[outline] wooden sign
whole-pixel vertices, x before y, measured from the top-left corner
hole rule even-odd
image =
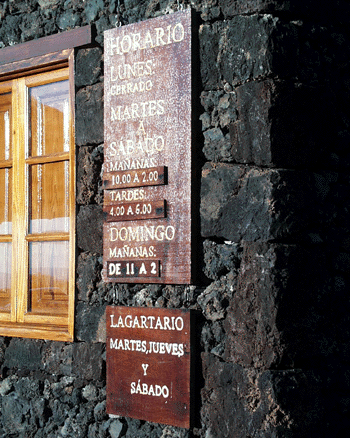
[[[165,217],[166,209],[165,204],[165,200],[161,201],[148,202],[136,203],[119,203],[116,205],[111,204],[104,207],[105,219],[109,222],[114,222],[117,220],[128,220],[145,219],[158,218]]]
[[[147,186],[161,185],[165,184],[166,180],[166,169],[164,167],[148,168],[137,170],[130,170],[117,172],[113,172],[105,173],[104,178],[104,189],[127,188]]]
[[[191,183],[192,176],[191,127],[191,11],[189,10],[105,31],[105,98],[104,199],[104,256],[103,277],[106,282],[155,283],[186,284],[191,283]]]
[[[190,428],[190,310],[150,308],[122,307],[108,306],[106,311],[107,331],[107,413],[186,428]]]

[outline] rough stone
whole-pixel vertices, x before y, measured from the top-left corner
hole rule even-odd
[[[5,356],[5,352],[7,347],[7,343],[5,339],[4,338],[0,338],[0,368],[2,364]]]
[[[119,420],[118,419],[111,421],[111,422],[109,426],[108,431],[111,437],[112,438],[120,438],[122,435],[123,431],[125,431],[125,427],[123,423]]]
[[[208,322],[203,325],[201,335],[201,342],[203,346],[205,352],[209,352],[223,359],[225,348],[226,335],[223,326],[223,321],[216,321],[210,325]]]
[[[99,20],[97,20],[95,24],[96,26],[97,31],[99,35],[96,38],[96,42],[100,44],[103,48],[104,42],[103,32],[111,28],[112,27],[110,22],[108,18],[106,16],[102,16]]]
[[[244,167],[236,166],[230,166],[225,164],[217,165],[212,165],[206,164],[203,169],[202,174],[201,197],[202,201],[201,210],[201,219],[202,235],[205,236],[215,235],[215,232],[210,230],[209,223],[211,220],[217,224],[222,214],[222,206],[227,204],[233,193],[238,192],[240,181],[243,178],[245,171]]]
[[[103,118],[103,84],[99,83],[79,90],[76,95],[76,141],[77,145],[99,144],[103,142],[103,125],[104,127]]]
[[[21,24],[21,40],[22,42],[30,40],[36,38],[44,36],[44,27],[42,18],[39,13],[40,12],[36,11],[24,17],[24,18]]]
[[[350,273],[350,253],[340,252],[335,259],[334,266],[335,264],[335,269],[339,271],[344,272],[348,274]]]
[[[46,421],[46,414],[47,402],[42,397],[38,398],[36,398],[38,394],[34,394],[36,395],[32,398],[32,412],[35,420],[39,425],[40,428],[44,428]]]
[[[203,85],[206,90],[215,89],[219,81],[219,72],[217,66],[217,56],[219,44],[219,29],[221,26],[215,23],[214,23],[212,27],[209,25],[201,25],[199,31],[200,44],[201,72],[201,76]]]
[[[161,426],[147,422],[143,425],[139,420],[127,419],[127,427],[128,425],[127,431],[125,435],[126,438],[132,438],[138,436],[144,438],[157,438],[161,435],[162,431]]]
[[[95,148],[87,146],[81,146],[78,151],[77,183],[77,191],[76,200],[78,204],[86,205],[99,201],[99,189],[101,182],[101,171],[103,160],[103,149],[101,145]]]
[[[236,17],[224,23],[215,23],[211,25],[202,25],[200,32],[201,56],[201,72],[203,84],[206,90],[213,88],[221,79],[234,86],[251,80],[255,80],[273,74],[290,77],[294,75],[298,49],[298,34],[297,27],[293,24],[285,23],[270,15],[250,15]]]
[[[12,376],[2,380],[0,383],[0,396],[3,396],[7,394],[12,390],[14,381]]]
[[[258,12],[262,12],[289,11],[291,7],[290,2],[286,1],[266,0],[236,0],[232,1],[228,0],[218,0],[218,4],[219,4],[225,17],[231,17],[237,15]]]
[[[235,285],[236,277],[236,273],[231,272],[222,277],[218,280],[212,283],[198,296],[197,301],[200,306],[205,317],[213,322],[218,320],[223,319],[226,314],[226,309],[229,303],[229,300],[232,295]]]
[[[7,45],[12,45],[20,43],[20,26],[21,20],[19,16],[6,15],[6,16],[2,23],[0,31],[0,41],[2,41],[4,45],[9,46]]]
[[[232,147],[232,155],[235,161],[242,163],[253,163],[260,166],[268,166],[289,168],[294,167],[307,167],[310,161],[320,162],[324,152],[324,144],[328,135],[327,126],[322,123],[326,110],[323,103],[324,96],[320,99],[319,90],[317,91],[289,83],[268,80],[261,82],[251,82],[236,88],[238,119],[230,124],[230,135]]]
[[[9,368],[34,370],[41,369],[41,354],[43,345],[43,341],[17,338],[12,338],[10,343],[5,353],[5,357],[3,365],[3,368]]]
[[[65,438],[69,438],[73,436],[76,438],[84,438],[86,437],[87,427],[78,422],[72,418],[67,418],[63,426],[60,430],[60,436],[64,437]]]
[[[72,354],[73,346],[70,344],[66,345],[60,342],[53,342],[45,345],[44,344],[42,358],[43,364],[43,368],[47,373],[61,375],[66,375],[70,376],[72,373]]]
[[[24,432],[29,432],[29,421],[30,405],[29,401],[23,398],[18,396],[14,393],[10,393],[10,394],[3,397],[2,404],[2,414],[4,427],[8,434],[13,432],[15,430],[18,434],[22,433],[24,437]]]
[[[233,91],[229,94],[226,94],[220,98],[218,106],[218,113],[220,126],[223,128],[227,127],[231,123],[237,119],[237,112],[236,105],[237,107],[236,99],[236,95]]]
[[[263,369],[282,367],[286,369],[292,368],[303,360],[321,355],[328,356],[330,352],[324,343],[330,322],[323,316],[331,299],[331,290],[325,256],[316,248],[307,249],[297,245],[290,245],[259,243],[245,243],[236,291],[227,310],[225,329],[227,335],[225,359],[239,364],[245,367],[252,367]]]
[[[87,22],[90,22],[95,20],[98,14],[102,11],[104,7],[104,3],[103,0],[90,0],[85,9],[85,13]]]
[[[207,113],[202,114],[200,118],[203,126],[203,130],[206,130],[212,127],[217,128],[221,127],[225,132],[225,136],[230,124],[237,120],[237,111],[236,94],[233,90],[226,93],[222,91],[210,91],[201,93],[201,102]],[[228,84],[226,84],[224,89],[228,89]]]
[[[86,400],[91,401],[96,401],[98,396],[97,389],[94,385],[90,384],[85,387],[84,387],[82,391],[82,395]]]
[[[70,406],[65,403],[60,402],[60,401],[56,399],[51,402],[50,407],[52,411],[52,422],[55,424],[56,428],[64,424],[65,418],[67,418],[67,416],[69,411],[69,407]]]
[[[298,239],[307,232],[307,228],[317,218],[318,194],[313,176],[307,172],[297,171],[244,168],[240,166],[235,166],[207,164],[203,169],[202,174],[201,201],[201,231],[203,236],[208,237],[212,236],[221,237],[237,243],[243,240],[250,241],[289,238]]]
[[[76,56],[76,60],[75,83],[76,87],[80,87],[84,86],[91,85],[98,81],[99,77],[101,74],[102,50],[98,47],[94,47],[92,48],[87,48],[79,50]]]
[[[95,406],[94,410],[94,414],[95,420],[100,422],[105,419],[109,417],[108,416],[106,413],[106,401],[102,401]],[[84,397],[86,396],[83,393]]]
[[[211,120],[209,114],[205,113],[203,113],[200,117],[200,118],[202,125],[202,131],[206,131],[205,130],[210,128],[211,124]]]
[[[38,1],[40,8],[44,9],[48,8],[53,9],[51,8],[57,7],[60,2],[60,0],[38,0]]]
[[[18,398],[19,399],[28,401],[31,400],[35,400],[38,396],[40,393],[39,382],[36,380],[31,379],[33,378],[22,378],[20,379],[14,383],[14,387],[15,393]],[[37,403],[35,407],[36,407],[36,410],[40,409],[39,403]],[[32,405],[31,408],[33,407]]]
[[[77,218],[77,241],[79,248],[85,251],[89,251],[95,253],[102,254],[103,251],[102,246],[102,238],[103,212],[102,207],[95,205],[81,206]]]
[[[218,3],[226,19],[236,15],[243,14],[266,13],[272,13],[277,15],[281,14],[295,16],[299,17],[306,20],[312,16],[314,21],[323,23],[327,22],[346,23],[350,15],[350,8],[346,1],[341,1],[338,8],[319,8],[319,3],[315,0],[310,0],[306,1],[300,0],[294,0],[293,2],[286,0],[218,0]]]
[[[235,271],[239,265],[241,256],[240,251],[239,245],[234,243],[218,244],[209,240],[205,240],[203,244],[204,254],[204,259],[205,265],[204,272],[207,277],[213,280],[217,280],[220,276],[225,274],[229,271]]]
[[[98,281],[100,281],[102,267],[99,260],[98,256],[88,253],[81,253],[78,258],[77,267],[77,271],[78,277],[77,281],[78,295],[78,299],[82,301],[89,302],[91,295],[97,286]]]
[[[190,434],[188,430],[180,429],[170,426],[166,426],[163,430],[161,435],[160,438],[186,438],[190,436]]]
[[[232,364],[222,362],[210,354],[202,354],[204,380],[206,384],[202,391],[203,405],[201,412],[203,422],[206,426],[206,436],[213,438],[225,438],[254,436],[254,434],[260,438],[283,437],[291,437],[296,436],[305,438],[313,435],[316,430],[320,432],[317,422],[322,418],[322,403],[319,388],[320,380],[316,373],[311,372],[305,373],[301,370],[267,371],[261,373]],[[305,420],[304,411],[310,413]],[[292,404],[286,401],[293,400]],[[233,417],[231,412],[236,412]]]
[[[7,10],[7,3],[4,3],[0,5],[0,21],[1,21],[3,17],[4,17]]]
[[[67,30],[72,29],[80,24],[81,18],[80,20],[79,16],[74,13],[74,11],[69,9],[70,10],[65,11],[60,17],[58,21],[58,27],[62,30]]]
[[[106,342],[105,314],[105,306],[90,306],[82,302],[79,302],[76,307],[76,336],[78,340],[88,342]]]
[[[86,342],[82,342],[80,343],[74,344],[73,351],[73,371],[75,375],[83,379],[88,380],[94,380],[92,379],[100,380],[103,374],[103,360],[104,346],[100,343],[90,344]]]
[[[202,92],[200,97],[201,103],[205,110],[209,113],[218,112],[218,108],[220,100],[224,96],[224,92],[221,90],[217,91],[212,90],[208,91],[204,91]]]
[[[214,128],[208,130],[204,132],[204,146],[203,151],[206,158],[211,161],[222,161],[231,162],[233,159],[231,152],[230,138],[228,133],[225,137],[220,128]]]

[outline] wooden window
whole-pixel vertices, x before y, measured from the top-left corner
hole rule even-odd
[[[38,65],[32,58],[23,68],[23,63],[0,79],[0,190],[3,194],[0,198],[0,335],[65,340],[73,340],[75,247],[75,174],[74,117],[73,50],[56,62],[45,63],[45,56],[38,59]],[[56,58],[50,55],[50,61]]]

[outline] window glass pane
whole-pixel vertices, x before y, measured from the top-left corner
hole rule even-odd
[[[69,232],[69,163],[64,161],[30,166],[30,199],[29,232],[32,233],[57,232]]]
[[[29,139],[29,155],[36,156],[48,155],[57,152],[69,151],[69,126],[70,122],[69,115],[69,82],[67,80],[29,88],[29,118],[30,122]]]
[[[69,263],[69,246],[67,241],[51,242],[29,242],[29,295],[28,310],[33,313],[38,314],[67,315],[68,311],[68,285]]]
[[[0,161],[7,160],[12,158],[11,137],[10,132],[11,134],[11,93],[9,93],[0,95]]]
[[[0,169],[0,224],[0,234],[12,234],[12,169],[4,169]]]
[[[0,245],[0,312],[10,312],[11,295],[10,297],[11,289],[11,252],[12,244],[9,242],[1,242]]]

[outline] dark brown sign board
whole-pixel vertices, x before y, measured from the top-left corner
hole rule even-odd
[[[180,12],[105,31],[104,122],[105,126],[104,167],[104,254],[103,278],[106,282],[135,283],[191,284],[191,217],[192,141],[191,126],[192,122],[191,93],[191,10]]]
[[[190,328],[190,311],[181,309],[142,308],[130,307],[107,306],[106,314],[107,328],[107,343],[106,347],[107,369],[107,413],[135,418],[148,421],[186,428],[190,428],[190,367],[191,361]]]

